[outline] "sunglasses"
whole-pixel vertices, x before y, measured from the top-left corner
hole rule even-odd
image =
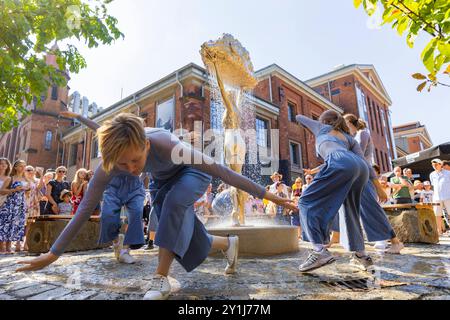
[[[66,171],[64,170],[58,170],[57,173],[66,173]]]
[[[32,169],[27,169],[26,172],[34,172],[34,170]]]

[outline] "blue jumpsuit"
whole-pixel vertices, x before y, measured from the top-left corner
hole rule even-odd
[[[361,208],[360,212],[361,216],[361,221],[367,236],[368,241],[371,242],[387,240],[396,237],[395,232],[389,222],[383,209],[378,202],[378,198],[375,187],[372,181],[368,181],[368,182],[363,190],[361,201]],[[360,130],[355,137],[356,141],[359,143],[367,162],[372,163],[374,146],[369,133],[367,129],[363,130]],[[342,207],[340,213],[335,219],[332,228],[333,231],[338,232],[340,231],[339,220],[344,213]],[[344,240],[348,235],[342,235]]]
[[[127,214],[128,225],[124,240],[124,245],[138,246],[142,246],[145,242],[143,231],[143,227],[142,218],[145,194],[144,186],[139,177],[128,174],[119,174],[112,179],[104,192],[101,213],[101,227],[99,243],[107,243],[117,238],[120,231],[121,225],[120,213],[123,206],[126,206]]]
[[[311,184],[303,193],[299,201],[301,227],[309,240],[315,244],[329,244],[330,229],[334,219],[338,213],[340,207],[344,204],[345,212],[343,224],[349,236],[348,243],[343,244],[348,251],[364,251],[364,240],[359,218],[360,212],[361,193],[369,178],[369,172],[371,177],[375,176],[373,169],[369,167],[365,160],[359,145],[350,135],[345,134],[346,142],[330,134],[332,127],[300,115],[296,117],[298,122],[308,128],[316,137],[316,150],[325,161],[321,169]]]

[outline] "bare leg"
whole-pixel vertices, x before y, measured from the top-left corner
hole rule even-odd
[[[158,266],[155,273],[166,277],[168,276],[171,265],[173,262],[175,255],[170,251],[164,248],[159,247],[159,259]]]
[[[332,236],[329,244],[324,246],[324,247],[329,248],[334,244],[339,244],[340,240],[340,232],[334,232],[336,231],[332,232]]]

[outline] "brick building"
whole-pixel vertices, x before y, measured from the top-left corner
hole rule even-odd
[[[274,64],[255,72],[259,82],[250,99],[255,108],[256,117],[252,125],[256,130],[256,142],[258,146],[268,148],[278,159],[279,169],[286,183],[291,183],[295,178],[303,175],[303,168],[313,168],[322,162],[317,156],[314,145],[314,138],[310,133],[295,122],[295,115],[303,114],[317,119],[323,111],[331,109],[341,113],[350,112],[360,115],[359,110],[364,110],[363,114],[370,126],[377,150],[384,171],[389,170],[395,153],[391,151],[393,146],[389,116],[389,108],[391,102],[373,66],[354,65],[350,68],[344,68],[305,82],[300,80],[279,66]],[[211,117],[211,111],[216,108],[210,86],[209,77],[205,69],[195,64],[191,63],[110,106],[91,117],[96,122],[101,123],[119,113],[130,112],[137,114],[144,118],[147,126],[164,127],[171,130],[180,129],[192,131],[197,120],[201,123],[201,132],[211,128],[212,122],[221,120]],[[52,160],[55,164],[67,166],[69,180],[73,177],[79,167],[94,169],[100,161],[97,142],[93,133],[84,126],[77,124],[65,130]],[[43,165],[37,157],[29,163],[35,165]],[[260,183],[269,183],[269,177],[264,177]],[[55,114],[62,106],[51,109]],[[45,148],[42,146],[35,149],[44,152]],[[280,136],[272,136],[276,129]],[[68,108],[75,110],[70,102]],[[0,139],[0,149],[3,143]],[[275,149],[278,142],[279,149]],[[65,95],[67,102],[67,91]]]
[[[27,108],[31,113],[22,118],[19,126],[4,134],[0,135],[0,157],[6,157],[12,162],[18,159],[22,159],[29,164],[46,168],[55,168],[57,165],[57,154],[62,150],[59,138],[65,130],[71,126],[71,120],[58,119],[59,112],[67,109],[69,87],[59,87],[54,85],[39,97],[35,97],[31,104],[26,104]],[[57,67],[56,59],[54,55],[46,55],[46,63]],[[43,105],[37,108],[37,99],[41,99]],[[67,80],[70,76],[66,73]]]
[[[353,64],[346,66],[340,66],[330,72],[306,81],[306,83],[322,95],[343,109],[345,113],[352,113],[361,118],[368,124],[375,147],[375,157],[374,162],[378,163],[383,173],[392,170],[392,159],[397,158],[393,132],[392,128],[390,107],[392,102],[378,74],[373,65]]]
[[[277,65],[272,65],[256,72],[259,83],[254,91],[254,96],[250,99],[256,110],[256,118],[254,124],[257,134],[257,145],[272,148],[272,129],[279,129],[279,170],[284,176],[284,180],[289,183],[303,173],[302,169],[317,166],[320,162],[314,149],[313,137],[294,122],[295,115],[300,113],[317,117],[325,110],[332,109],[342,112],[340,108],[313,90],[304,83]],[[211,128],[211,110],[213,106],[208,76],[205,69],[195,64],[189,64],[156,82],[138,91],[113,105],[94,116],[93,120],[100,123],[122,112],[133,112],[143,117],[148,126],[165,126],[169,128],[192,130],[195,121],[202,121],[204,131]],[[91,131],[81,126],[76,126],[63,135],[64,149],[64,159],[58,160],[69,168],[69,178],[79,167],[94,168],[99,163],[97,143]],[[166,119],[158,121],[161,117],[167,117],[167,113],[173,117],[173,123],[169,122],[163,123]],[[266,176],[262,183],[269,182]]]
[[[400,157],[406,156],[410,154],[416,153],[429,148],[433,146],[433,144],[430,136],[425,125],[423,125],[419,122],[414,122],[396,126],[393,128],[397,152]]]

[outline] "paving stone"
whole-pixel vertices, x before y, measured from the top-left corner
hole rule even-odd
[[[59,296],[58,300],[86,300],[92,297],[97,294],[99,293],[95,291],[76,291],[60,297]]]
[[[54,300],[60,297],[68,294],[72,292],[72,290],[63,287],[59,287],[36,295],[30,297],[26,299],[29,300]]]
[[[16,296],[20,298],[25,298],[39,294],[52,289],[57,288],[53,285],[43,284],[39,284],[37,285],[33,285],[33,286],[10,292],[15,296]]]

